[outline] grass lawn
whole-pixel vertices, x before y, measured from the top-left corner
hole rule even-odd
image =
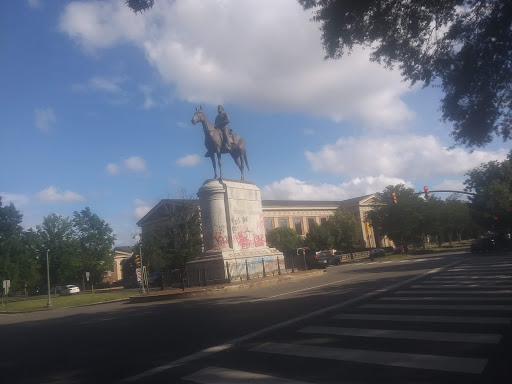
[[[112,291],[96,293],[93,294],[88,292],[70,296],[51,296],[52,308],[60,308],[99,303],[113,300],[124,299],[134,295],[134,292],[118,291]],[[0,311],[15,312],[29,312],[43,310],[47,310],[46,306],[48,301],[47,296],[36,296],[38,297],[21,298],[17,297],[9,298],[6,306],[5,300],[0,307]]]
[[[406,259],[414,255],[406,253],[402,254],[392,254],[380,257],[376,257],[374,258],[374,262],[379,262],[392,261],[397,260]]]

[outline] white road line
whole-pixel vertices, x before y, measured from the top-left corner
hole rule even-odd
[[[512,301],[512,297],[475,297],[477,296],[469,297],[460,297],[452,296],[454,297],[445,296],[441,296],[435,297],[437,296],[415,297],[407,297],[394,296],[390,297],[384,297],[379,299],[379,301]]]
[[[453,281],[453,283],[451,283],[448,281],[441,281],[437,280],[427,281],[423,281],[422,284],[428,284],[426,285],[434,284],[457,284],[461,285],[466,284],[464,285],[479,284],[486,285],[493,284],[497,286],[501,286],[512,282],[512,280],[510,281],[499,281],[487,279],[482,279],[478,280],[461,280]]]
[[[326,286],[333,285],[337,283],[349,281],[362,278],[363,276],[359,275],[352,278],[340,280],[320,285],[297,290],[280,294],[257,299],[249,301],[250,302],[256,302],[265,300],[278,297],[289,295],[300,292],[314,289]]]
[[[334,319],[343,320],[359,320],[382,321],[420,322],[458,323],[483,324],[500,324],[509,325],[512,320],[512,318],[492,317],[481,317],[459,316],[441,316],[407,315],[383,315],[361,314],[342,314],[333,316]]]
[[[192,374],[184,377],[181,379],[196,383],[205,384],[228,384],[251,383],[280,384],[307,384],[306,382],[266,375],[216,367],[208,367]]]
[[[162,365],[136,375],[121,380],[121,382],[131,382],[157,374],[161,372],[210,355],[230,348],[235,345],[255,338],[262,335],[285,327],[303,320],[309,319],[328,312],[348,306],[353,304],[393,290],[401,286],[407,285],[415,281],[422,279],[426,276],[437,273],[460,263],[461,259],[447,265],[430,270],[407,280],[360,296],[328,307],[323,308],[271,326],[262,329],[231,340],[223,344],[212,347],[195,353]]]
[[[503,266],[492,267],[470,266],[462,268],[455,268],[448,270],[451,272],[463,272],[470,271],[468,272],[475,271],[484,271],[488,272],[501,271],[501,270],[506,271],[512,271],[512,268],[507,266],[503,267]]]
[[[479,295],[507,295],[512,294],[512,290],[489,290],[491,291],[485,290],[417,290],[415,291],[396,291],[394,295],[413,295],[436,294],[444,294],[459,295],[457,294],[464,295],[470,294]]]
[[[445,272],[440,275],[444,276],[490,276],[501,275],[504,273],[508,273],[510,277],[511,272],[507,271],[503,270],[499,270],[495,271],[465,271],[457,272],[459,271],[449,272]]]
[[[358,307],[358,308],[369,309],[426,309],[449,310],[469,310],[492,311],[512,311],[512,305],[478,305],[448,304],[444,305],[404,304],[366,304]]]
[[[437,280],[442,280],[447,279],[445,280],[456,279],[454,280],[463,279],[468,279],[473,280],[486,279],[489,277],[485,276],[486,277],[480,276],[467,276],[463,275],[459,276],[447,276],[443,274],[442,276],[433,276],[432,279]],[[512,282],[512,275],[496,275],[492,277],[495,279],[511,279]]]
[[[253,351],[318,359],[327,359],[341,361],[345,361],[413,368],[426,369],[464,373],[480,374],[484,369],[487,363],[487,359],[469,358],[405,353],[339,348],[277,343],[268,342],[254,348],[251,350]]]
[[[309,326],[299,330],[300,333],[324,334],[340,336],[372,337],[383,338],[418,340],[449,342],[464,342],[479,343],[496,344],[500,342],[502,336],[498,334],[461,333],[447,332],[438,332],[416,331],[381,329],[355,328],[332,327],[326,326]]]
[[[436,288],[474,288],[495,289],[512,289],[512,285],[507,285],[485,284],[441,284],[437,285],[431,284],[428,284],[424,285],[416,285],[409,287],[412,288],[425,288],[429,289]]]

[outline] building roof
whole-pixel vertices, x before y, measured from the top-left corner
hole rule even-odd
[[[132,253],[132,247],[130,246],[119,246],[114,248],[114,251],[124,252],[128,253]]]
[[[325,201],[303,200],[262,200],[262,205],[263,209],[267,208],[288,207],[311,207],[320,208],[347,207],[357,205],[355,204],[367,203],[375,195],[366,195],[341,201]],[[163,217],[158,212],[159,208],[168,204],[183,204],[183,199],[163,199],[158,203],[143,217],[136,223],[140,227],[147,223],[157,221]],[[186,200],[195,205],[199,205],[199,199]]]

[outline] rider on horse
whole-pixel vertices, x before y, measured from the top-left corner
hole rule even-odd
[[[223,148],[228,152],[233,149],[233,140],[232,135],[228,126],[227,126],[230,122],[229,116],[223,109],[222,105],[218,105],[218,114],[215,120],[215,128],[221,130],[223,138]]]

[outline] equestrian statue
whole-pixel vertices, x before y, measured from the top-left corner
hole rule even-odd
[[[217,178],[217,172],[215,160],[215,154],[217,154],[217,162],[219,167],[220,179],[223,179],[221,154],[229,153],[241,172],[241,180],[244,180],[244,164],[249,169],[246,152],[246,145],[245,141],[240,135],[232,133],[227,124],[230,122],[229,117],[220,104],[218,107],[218,114],[215,120],[215,127],[207,118],[201,107],[197,109],[192,119],[192,124],[202,123],[203,129],[205,136],[205,146],[207,150],[205,157],[210,157],[214,170],[214,178]]]

